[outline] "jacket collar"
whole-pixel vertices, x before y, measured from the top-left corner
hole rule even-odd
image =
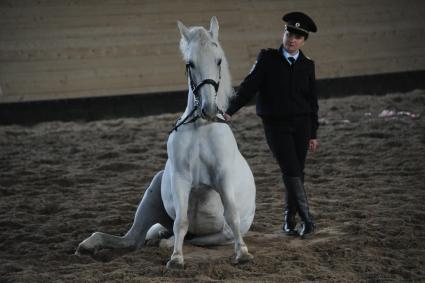
[[[300,48],[299,50],[299,56],[297,60],[298,61],[302,61],[306,60],[306,57],[305,56],[301,50]],[[280,45],[280,46],[278,50],[279,53],[282,58],[286,61],[287,61],[283,54],[283,45]]]

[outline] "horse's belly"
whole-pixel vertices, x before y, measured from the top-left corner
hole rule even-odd
[[[190,194],[189,201],[188,214],[189,226],[188,231],[195,235],[204,235],[217,233],[222,231],[224,226],[224,218],[223,214],[224,210],[220,196],[216,191],[209,187],[205,186],[200,186],[202,187],[192,189]]]

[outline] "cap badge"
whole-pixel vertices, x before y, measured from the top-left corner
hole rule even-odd
[[[300,27],[300,23],[296,22],[298,23],[295,23],[295,27],[298,27],[296,28]]]

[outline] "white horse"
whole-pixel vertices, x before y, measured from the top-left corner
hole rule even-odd
[[[115,236],[99,232],[94,234],[79,244],[76,254],[88,253],[94,257],[103,249],[135,249],[143,246],[148,235],[160,231],[158,224],[174,233],[174,251],[167,264],[167,268],[183,268],[184,263],[182,246],[187,233],[186,241],[195,245],[219,245],[235,242],[236,263],[246,262],[253,258],[242,238],[252,224],[255,211],[255,184],[251,170],[239,151],[231,129],[226,123],[220,123],[221,109],[225,110],[233,93],[228,65],[222,49],[218,41],[218,23],[216,17],[212,17],[209,32],[202,27],[188,27],[178,21],[178,25],[181,35],[180,49],[187,64],[189,90],[187,107],[183,115],[177,122],[168,139],[167,146],[168,158],[164,170],[156,174],[138,207],[132,227],[123,237]]]

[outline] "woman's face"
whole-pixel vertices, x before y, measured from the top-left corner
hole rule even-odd
[[[304,44],[305,40],[304,36],[298,34],[292,33],[286,30],[285,30],[283,34],[283,46],[286,50],[288,52],[292,54],[297,52]]]

